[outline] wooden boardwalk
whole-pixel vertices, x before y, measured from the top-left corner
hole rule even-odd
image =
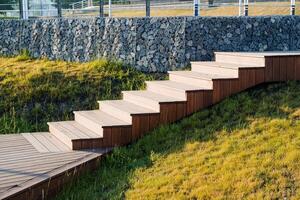
[[[98,152],[78,151],[72,151],[71,149],[61,146],[54,147],[50,145],[49,141],[46,143],[40,136],[44,136],[48,133],[43,133],[38,136],[41,142],[39,146],[34,147],[23,135],[0,135],[0,199],[43,199],[43,197],[49,197],[56,194],[61,187],[63,183],[79,175],[81,171],[82,171],[96,167],[101,157],[105,151],[98,150]]]
[[[300,52],[273,52],[251,53],[237,53],[217,52],[215,55],[216,61],[208,62],[192,62],[192,71],[169,71],[169,80],[147,82],[147,89],[143,91],[123,91],[123,100],[99,101],[99,110],[81,111],[74,112],[75,121],[49,122],[49,132],[41,133],[27,133],[15,135],[0,136],[0,199],[41,199],[52,196],[58,192],[66,182],[77,176],[83,171],[95,168],[103,154],[108,152],[107,148],[126,145],[133,142],[160,125],[174,122],[202,109],[217,103],[231,95],[262,83],[295,80],[300,80]]]

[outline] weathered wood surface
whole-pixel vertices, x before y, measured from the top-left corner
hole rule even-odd
[[[86,158],[94,159],[102,155],[103,151],[96,152],[80,151],[73,151],[59,143],[62,146],[49,145],[51,140],[45,141],[48,138],[47,133],[36,133],[30,136],[35,137],[34,143],[39,143],[35,148],[23,135],[1,135],[0,138],[0,199],[11,196],[12,194],[16,194],[25,189],[30,185],[38,184],[42,181],[48,180],[55,176],[53,172],[63,168],[64,171],[68,170],[68,165],[76,166],[88,161]],[[41,153],[37,150],[43,151]],[[27,138],[29,136],[25,134]]]

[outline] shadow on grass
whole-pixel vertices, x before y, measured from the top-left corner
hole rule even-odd
[[[229,133],[241,129],[248,127],[253,119],[261,118],[276,119],[287,118],[295,109],[300,107],[300,82],[287,82],[289,83],[267,84],[261,85],[237,95],[231,97],[212,107],[197,113],[177,123],[167,126],[160,127],[141,139],[136,143],[126,147],[115,149],[111,155],[107,156],[97,171],[93,173],[86,174],[76,181],[64,189],[63,193],[57,199],[124,199],[126,190],[131,187],[131,181],[134,171],[152,166],[154,158],[152,157],[158,154],[164,156],[173,153],[181,151],[187,143],[196,141],[203,142],[216,139],[216,135],[223,130]]]

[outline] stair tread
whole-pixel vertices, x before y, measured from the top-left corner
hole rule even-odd
[[[117,126],[129,126],[132,124],[127,122],[126,122],[108,114],[109,113],[104,112],[100,110],[91,110],[87,111],[75,111],[74,113],[81,115],[89,119],[102,126],[102,127]]]
[[[265,66],[254,64],[247,65],[245,64],[239,64],[231,63],[227,63],[212,61],[205,61],[203,62],[191,62],[192,64],[201,65],[216,67],[232,69],[247,68],[260,68]],[[200,65],[199,67],[201,67]]]
[[[172,74],[186,77],[191,78],[206,80],[210,81],[214,79],[219,79],[236,78],[233,76],[221,74],[217,74],[207,73],[208,74],[192,71],[169,71],[169,74]]]
[[[275,56],[291,56],[300,55],[300,51],[285,51],[287,52],[281,51],[266,51],[264,52],[215,52],[215,54],[232,55],[241,56],[258,57]]]
[[[189,91],[206,90],[211,90],[210,88],[201,86],[193,85],[186,84],[178,82],[167,80],[163,80],[159,81],[146,81],[146,83],[155,84],[157,84],[162,87],[167,87],[175,90],[184,91]]]
[[[102,134],[99,134],[92,131],[91,130],[75,121],[63,121],[59,122],[53,122],[47,123],[50,125],[54,127],[65,134],[68,138],[72,140],[87,139],[91,139],[102,138]]]
[[[181,102],[186,100],[178,97],[167,96],[160,94],[145,90],[142,91],[123,91],[124,94],[130,94],[141,97],[145,98],[150,99],[157,102]]]
[[[71,151],[71,149],[61,141],[52,134],[48,132],[37,132],[35,133],[22,133],[22,135],[37,151],[42,152],[66,152]]]
[[[112,106],[125,112],[131,114],[147,114],[158,113],[157,111],[144,107],[128,102],[124,100],[108,100],[104,101],[98,101],[100,105],[100,111],[101,109],[101,104],[104,104]]]

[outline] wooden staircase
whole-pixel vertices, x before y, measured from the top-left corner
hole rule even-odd
[[[259,84],[267,82],[294,80],[300,80],[300,52],[274,52],[252,53],[235,53],[215,52],[216,61],[212,62],[192,62],[192,67],[191,71],[169,71],[169,80],[147,82],[147,89],[143,91],[123,91],[123,100],[99,101],[100,110],[80,111],[74,112],[75,121],[49,122],[49,133],[40,133],[42,136],[36,133],[31,136],[26,133],[26,138],[30,142],[39,150],[39,146],[43,146],[51,144],[55,141],[62,143],[72,150],[102,148],[120,146],[128,144],[136,140],[160,125],[174,122],[202,109],[219,102],[229,96]],[[51,140],[46,140],[45,138],[51,138]],[[40,140],[36,138],[43,138],[45,139]]]

